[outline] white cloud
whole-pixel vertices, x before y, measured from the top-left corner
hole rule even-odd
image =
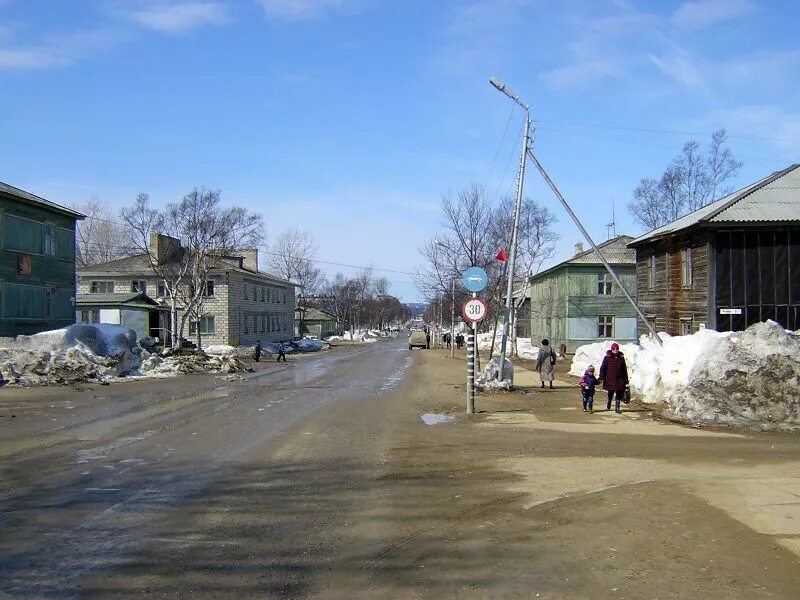
[[[686,2],[673,14],[670,21],[675,26],[682,29],[702,29],[723,22],[738,18],[754,10],[756,6],[749,0],[701,0],[694,2]]]
[[[229,13],[227,5],[222,2],[194,1],[171,3],[159,1],[157,2],[138,2],[140,8],[119,10],[117,14],[143,27],[169,34],[180,34],[199,27],[210,25],[221,25],[229,22]]]
[[[659,56],[649,54],[648,56],[652,63],[655,64],[662,73],[685,87],[696,90],[706,90],[706,85],[705,80],[700,70],[690,55],[682,49],[676,48],[672,53]]]
[[[577,87],[591,83],[600,79],[604,79],[610,77],[620,77],[622,73],[617,65],[611,62],[605,61],[589,61],[584,63],[578,63],[546,71],[540,74],[541,77],[553,86],[558,88]]]
[[[14,71],[43,70],[68,66],[87,56],[115,46],[125,41],[126,37],[118,32],[99,30],[72,33],[68,35],[48,36],[40,42],[28,45],[18,43],[6,42],[6,46],[0,46],[0,71]]]
[[[800,112],[788,109],[781,106],[770,104],[753,104],[734,107],[713,112],[706,118],[707,128],[715,128],[723,124],[727,127],[731,138],[741,137],[765,142],[770,146],[778,150],[785,151],[789,154],[795,154],[800,151]]]
[[[263,8],[267,17],[276,17],[288,20],[305,20],[318,18],[328,12],[340,8],[349,3],[353,0],[256,0]]]

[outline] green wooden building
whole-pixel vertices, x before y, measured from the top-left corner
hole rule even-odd
[[[86,217],[82,214],[1,182],[0,183],[0,337],[34,333],[63,327],[74,323],[74,301],[76,290],[75,250],[75,222]]]
[[[578,346],[603,341],[632,342],[637,340],[637,314],[612,279],[593,250],[584,251],[581,244],[576,244],[576,252],[573,257],[551,268],[532,276],[530,282],[530,304],[531,338],[534,343],[547,337],[555,349],[565,343],[569,352],[573,352]],[[627,248],[626,244],[634,239],[629,236],[619,236],[597,245],[629,293],[635,297],[636,285],[636,251]]]

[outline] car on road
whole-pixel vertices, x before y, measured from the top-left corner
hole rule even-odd
[[[420,330],[411,330],[409,338],[409,350],[412,350],[415,346],[420,347],[426,349],[428,348],[428,344],[425,332]]]

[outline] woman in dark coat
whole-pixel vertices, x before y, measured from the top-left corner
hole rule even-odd
[[[623,353],[619,351],[619,344],[613,343],[603,359],[599,373],[599,378],[602,382],[603,389],[607,390],[608,394],[607,410],[611,410],[612,399],[615,399],[615,413],[621,413],[620,407],[620,403],[626,387],[629,381],[626,363]]]

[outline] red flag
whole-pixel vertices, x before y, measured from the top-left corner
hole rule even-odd
[[[496,257],[497,261],[505,262],[507,259],[507,254],[505,250],[501,248]]]

